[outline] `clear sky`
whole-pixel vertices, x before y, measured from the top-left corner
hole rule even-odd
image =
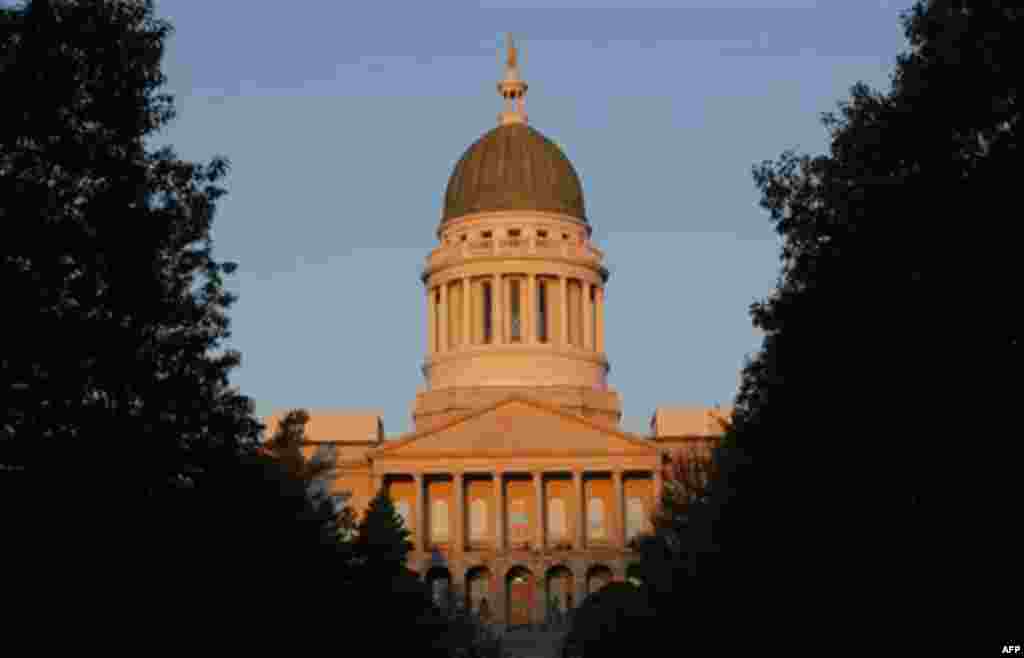
[[[906,48],[898,18],[911,0],[764,0],[463,2],[195,0],[157,0],[157,12],[176,26],[163,66],[180,115],[155,143],[171,143],[185,159],[204,161],[222,153],[233,165],[214,227],[215,253],[241,266],[229,286],[241,296],[231,312],[234,346],[244,358],[233,379],[263,415],[282,408],[381,410],[388,435],[407,431],[425,349],[425,300],[418,273],[435,241],[444,190],[455,161],[474,140],[497,124],[499,48],[508,30],[521,46],[520,69],[530,86],[525,105],[532,125],[561,145],[581,176],[594,239],[612,270],[606,296],[606,349],[612,365],[609,381],[623,396],[625,429],[644,432],[656,405],[732,403],[744,358],[761,344],[747,314],[750,304],[771,291],[779,271],[778,242],[751,178],[751,166],[791,148],[815,154],[827,149],[827,133],[818,120],[859,80],[887,89],[897,54]]]

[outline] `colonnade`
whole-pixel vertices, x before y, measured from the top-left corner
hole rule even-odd
[[[545,343],[600,352],[604,352],[604,291],[602,287],[580,278],[557,275],[519,274],[496,274],[480,276],[466,276],[444,281],[427,289],[428,353],[441,353],[476,345]]]
[[[577,551],[595,547],[624,549],[627,542],[627,516],[624,477],[635,477],[651,485],[644,485],[643,503],[646,517],[660,496],[662,485],[660,469],[642,470],[629,469],[591,470],[578,468],[565,471],[531,470],[453,471],[445,473],[427,472],[388,472],[375,474],[375,490],[411,476],[414,491],[410,497],[412,541],[417,550],[429,550],[442,543],[450,554],[460,554],[479,547],[476,540],[468,547],[469,531],[467,497],[467,482],[472,481],[490,481],[490,496],[486,508],[493,523],[484,542],[489,549],[499,552],[514,550],[528,544],[534,548],[548,548],[569,543],[563,535],[548,531],[547,505],[553,497],[546,495],[546,486],[571,474],[571,504],[565,513],[574,515],[573,523],[566,515],[564,529],[572,528],[571,549]],[[454,512],[451,535],[440,542],[431,536],[431,523],[427,523],[429,499],[428,481],[451,481]],[[509,537],[510,525],[508,486],[514,480],[522,484],[528,481],[532,486],[529,532],[533,535],[527,539]],[[602,521],[608,520],[599,537],[588,535],[588,502],[592,499],[604,500],[608,497],[585,493],[585,481],[597,483],[610,481],[610,507],[605,518],[602,506]]]

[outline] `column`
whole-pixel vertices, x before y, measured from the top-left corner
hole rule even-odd
[[[593,285],[585,281],[582,284],[582,310],[583,348],[589,350],[594,350],[592,333],[593,327],[592,315],[593,311],[590,295]]]
[[[503,302],[504,292],[501,285],[502,279],[501,274],[494,274],[492,284],[492,299],[494,304],[494,308],[492,312],[492,320],[493,342],[496,344],[502,344],[506,333],[503,308]]]
[[[448,298],[448,287],[447,282],[440,283],[440,301],[441,305],[440,312],[440,324],[439,351],[444,352],[448,351]]]
[[[583,473],[579,468],[573,471],[573,483],[575,495],[575,506],[574,510],[576,515],[575,524],[575,533],[574,550],[581,551],[585,548],[586,507],[584,498]]]
[[[535,541],[538,548],[543,549],[545,545],[545,535],[544,528],[545,524],[544,513],[543,484],[543,473],[536,470],[533,474],[535,493],[536,534]],[[538,577],[542,579],[543,575]]]
[[[416,492],[414,518],[414,544],[417,550],[424,551],[426,547],[424,521],[425,496],[424,477],[421,473],[413,473],[414,487]]]
[[[598,287],[595,292],[595,298],[597,309],[595,347],[596,352],[604,352],[604,288]]]
[[[524,343],[531,344],[536,343],[536,277],[533,273],[527,275],[526,282],[527,288],[526,303],[523,315],[525,327]]]
[[[503,473],[495,470],[492,474],[496,521],[495,530],[495,549],[498,553],[504,551],[505,547],[506,516],[504,490]],[[502,584],[503,582],[504,574],[498,574],[497,577]]]
[[[374,473],[371,479],[372,489],[371,494],[371,498],[377,495],[381,489],[383,485],[384,481],[384,475],[381,473]]]
[[[568,289],[567,287],[568,281],[566,276],[559,277],[560,289],[559,293],[560,297],[560,332],[559,339],[560,345],[565,346],[569,345],[568,332]]]
[[[455,491],[455,539],[453,543],[453,552],[459,554],[464,552],[465,540],[465,490],[462,472],[453,472],[453,487]]]
[[[621,470],[616,469],[612,472],[613,486],[613,514],[614,522],[611,529],[615,534],[612,539],[612,547],[622,549],[625,545],[625,526],[623,492],[623,480]]]
[[[462,326],[461,345],[468,347],[471,343],[471,313],[472,309],[471,290],[471,279],[464,276],[461,280],[462,295],[461,293],[462,305]]]
[[[426,292],[427,296],[427,355],[433,354],[435,350],[436,340],[435,334],[436,330],[435,325],[435,297],[433,289],[428,287]]]

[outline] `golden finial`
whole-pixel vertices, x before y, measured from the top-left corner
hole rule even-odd
[[[508,33],[504,78],[498,82],[497,87],[499,94],[506,100],[506,110],[499,115],[499,124],[514,123],[525,123],[526,115],[523,106],[523,98],[528,86],[519,76],[518,63],[518,51],[513,41],[511,33]]]
[[[507,33],[507,55],[506,66],[513,69],[517,67],[517,50],[513,41],[511,33]]]

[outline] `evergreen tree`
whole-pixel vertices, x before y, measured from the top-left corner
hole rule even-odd
[[[363,517],[358,524],[354,541],[354,551],[357,564],[375,577],[386,576],[396,577],[405,573],[408,556],[414,545],[409,541],[410,534],[386,490],[382,488],[370,502]]]
[[[253,415],[251,401],[228,384],[228,375],[241,358],[223,345],[229,335],[226,311],[235,299],[223,285],[236,266],[213,258],[210,229],[228,165],[221,157],[202,165],[179,159],[171,148],[148,149],[147,140],[175,116],[171,97],[159,91],[165,80],[159,66],[171,25],[154,17],[152,1],[38,0],[0,11],[0,216],[6,229],[0,252],[0,279],[4,280],[6,331],[0,357],[0,470],[6,500],[22,500],[17,521],[34,526],[17,536],[70,536],[84,531],[125,555],[137,550],[129,541],[142,539],[141,522],[179,492],[255,450],[261,427]],[[81,513],[62,515],[58,524],[48,509],[67,509],[70,501]],[[161,522],[152,530],[162,536]]]

